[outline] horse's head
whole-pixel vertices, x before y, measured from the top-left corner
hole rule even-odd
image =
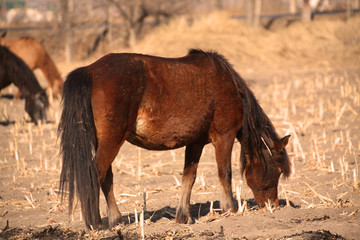
[[[45,91],[46,90],[43,90],[33,95],[27,95],[25,98],[25,108],[26,112],[30,115],[32,121],[36,123],[37,125],[38,121],[40,121],[45,124],[47,120],[46,115],[46,108],[47,108],[49,104],[47,95]]]
[[[278,206],[278,196],[277,189],[280,176],[283,172],[284,177],[288,177],[290,173],[290,165],[285,148],[288,142],[290,135],[280,139],[273,140],[265,137],[261,137],[261,148],[257,154],[253,154],[252,159],[250,155],[243,151],[241,154],[241,158],[247,158],[241,161],[245,163],[244,170],[247,183],[252,190],[256,201],[259,207],[262,208],[270,201],[271,205]]]

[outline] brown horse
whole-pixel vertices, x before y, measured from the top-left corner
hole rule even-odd
[[[30,115],[32,121],[36,123],[40,121],[44,123],[46,122],[46,109],[49,105],[48,98],[44,89],[42,89],[35,76],[26,64],[18,57],[8,49],[5,47],[0,45],[0,90],[8,86],[12,83],[17,86],[21,93],[25,99],[25,108],[26,112]]]
[[[281,172],[286,178],[290,173],[290,163],[285,150],[289,137],[279,138],[270,120],[265,114],[249,88],[223,56],[213,52],[204,52],[200,50],[191,50],[187,56],[180,58],[165,58],[136,54],[109,54],[88,66],[77,69],[70,73],[64,84],[62,100],[63,108],[59,129],[63,159],[63,165],[60,180],[60,188],[63,197],[65,190],[69,190],[69,210],[71,211],[75,193],[79,199],[87,227],[100,228],[102,223],[99,211],[99,192],[101,187],[107,201],[109,225],[111,227],[122,221],[122,217],[116,205],[113,189],[113,176],[111,164],[125,140],[140,147],[152,150],[167,150],[186,146],[181,196],[177,209],[176,218],[177,223],[188,223],[193,221],[190,214],[190,197],[203,147],[210,142],[215,148],[218,174],[223,192],[222,209],[236,211],[237,207],[233,198],[231,183],[231,154],[234,140],[238,139],[241,144],[241,156],[242,170],[259,206],[263,207],[269,201],[278,206],[277,186]]]
[[[51,89],[54,97],[56,98],[60,98],[63,84],[62,78],[54,62],[45,49],[44,46],[34,39],[30,37],[25,37],[14,39],[10,39],[2,37],[0,39],[0,44],[6,46],[14,53],[19,57],[28,65],[30,69],[34,70],[38,68],[41,69],[46,79],[47,79],[48,85]]]

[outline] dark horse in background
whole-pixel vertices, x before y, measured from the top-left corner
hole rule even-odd
[[[44,89],[42,89],[35,76],[26,64],[6,47],[0,45],[0,90],[8,86],[12,83],[19,89],[22,95],[25,99],[25,108],[26,112],[30,115],[32,121],[36,123],[40,121],[45,124],[46,120],[46,109],[49,105],[48,98]]]
[[[5,38],[6,32],[0,37],[0,44],[6,46],[15,54],[23,60],[28,66],[31,70],[40,69],[43,73],[48,83],[48,86],[51,90],[54,98],[60,98],[62,90],[63,82],[61,75],[53,60],[48,53],[43,45],[32,37],[24,37],[12,39],[10,38]]]
[[[113,189],[113,174],[111,164],[125,140],[140,147],[151,150],[168,150],[186,146],[181,195],[176,214],[176,223],[189,223],[193,221],[190,214],[190,197],[203,147],[210,142],[215,148],[218,174],[223,192],[222,209],[236,211],[237,207],[234,202],[231,184],[231,154],[235,138],[241,143],[241,156],[242,170],[259,206],[263,208],[268,201],[273,205],[278,205],[277,185],[281,174],[288,178],[290,171],[290,163],[285,150],[289,137],[279,138],[271,122],[257,102],[253,94],[244,81],[235,71],[224,57],[214,52],[204,52],[200,50],[191,50],[187,56],[180,58],[165,58],[136,54],[109,54],[88,66],[77,69],[70,73],[64,84],[62,99],[63,109],[58,131],[61,138],[61,150],[63,157],[63,165],[60,180],[60,189],[63,195],[69,189],[69,210],[71,211],[75,194],[79,198],[86,225],[90,228],[102,228],[102,222],[99,211],[99,193],[101,188],[107,201],[109,225],[111,227],[122,221],[122,217],[116,205]]]

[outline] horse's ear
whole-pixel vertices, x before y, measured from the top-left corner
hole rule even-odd
[[[280,152],[285,148],[289,141],[289,139],[291,136],[292,135],[288,135],[280,139],[276,145],[277,145],[276,148],[277,151]]]
[[[282,138],[277,141],[276,142],[275,146],[274,146],[276,151],[279,153],[282,152],[282,151],[286,146],[289,142],[289,137],[290,139],[291,135],[288,135]]]

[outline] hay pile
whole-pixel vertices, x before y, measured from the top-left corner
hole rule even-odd
[[[246,26],[244,22],[233,19],[227,13],[217,12],[199,18],[190,23],[183,17],[155,29],[131,49],[112,49],[118,52],[136,52],[171,57],[184,56],[189,48],[201,48],[207,50],[215,50],[227,57],[235,66],[242,69],[268,66],[280,70],[290,65],[300,69],[317,67],[324,68],[359,68],[360,56],[360,17],[355,17],[347,21],[338,19],[334,20],[322,19],[305,24],[301,22],[295,22],[288,27],[275,31],[270,31],[263,29],[254,29]]]

